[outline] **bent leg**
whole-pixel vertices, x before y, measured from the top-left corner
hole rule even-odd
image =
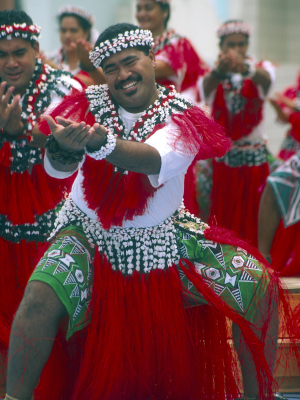
[[[44,366],[50,355],[57,331],[59,320],[67,314],[64,306],[52,288],[44,282],[33,281],[28,284],[22,301],[18,309],[11,328],[8,360],[7,393],[12,396],[22,400],[31,398],[33,392],[37,384]]]
[[[265,355],[270,371],[274,370],[277,346],[278,326],[278,295],[266,292],[260,302],[253,319],[253,328],[255,333],[261,340],[264,344],[264,349]],[[244,397],[254,398],[257,397],[259,389],[256,370],[252,355],[242,335],[239,327],[234,323],[232,328],[234,344],[239,358],[242,373],[244,390]]]
[[[242,371],[245,397],[256,397],[258,393],[259,382],[251,351],[255,351],[257,355],[266,359],[268,366],[264,363],[259,365],[261,373],[266,373],[262,377],[263,382],[270,382],[268,371],[272,371],[275,361],[278,325],[278,295],[276,289],[272,287],[272,280],[262,264],[254,257],[242,248],[206,240],[196,235],[181,234],[179,244],[182,256],[194,261],[197,272],[202,276],[206,283],[224,303],[243,317],[245,321],[245,326],[252,328],[263,347],[256,349],[254,343],[241,337],[240,328],[234,325],[233,330],[234,343],[238,353]],[[181,280],[186,289],[187,302],[190,306],[204,304],[206,300],[192,283],[180,272]]]

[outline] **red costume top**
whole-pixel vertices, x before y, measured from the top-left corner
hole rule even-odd
[[[165,32],[160,36],[156,38],[154,45],[154,52],[157,60],[165,61],[175,71],[176,75],[168,77],[167,79],[157,79],[157,82],[163,85],[168,85],[173,84],[178,92],[183,93],[188,89],[192,89],[196,95],[196,84],[199,78],[209,71],[209,67],[207,65],[199,56],[188,39],[180,35],[171,29]]]

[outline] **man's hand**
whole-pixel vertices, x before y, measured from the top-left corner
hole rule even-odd
[[[4,127],[5,132],[11,136],[15,136],[22,135],[24,131],[24,124],[21,119],[22,109],[20,105],[19,100],[17,103],[12,109],[9,120],[8,121]]]
[[[14,87],[9,87],[5,94],[5,91],[7,84],[6,82],[2,82],[0,85],[0,128],[4,128],[8,123],[11,117],[20,119],[21,112],[21,108],[19,104],[20,99],[20,95],[16,95],[10,105],[9,102],[14,91]],[[14,133],[9,131],[8,133]],[[10,126],[7,127],[10,128]]]
[[[83,150],[86,145],[89,139],[89,134],[90,126],[83,122],[79,123],[74,123],[73,121],[69,120],[59,117],[57,117],[56,122],[51,116],[47,115],[43,115],[43,119],[47,121],[50,128],[51,132],[62,150],[70,151],[70,152]]]
[[[99,150],[106,139],[107,134],[105,129],[101,125],[96,123],[92,127],[84,122],[76,123],[71,120],[66,119],[61,117],[56,117],[56,123],[53,118],[48,115],[44,115],[43,118],[48,122],[51,132],[55,138],[61,148],[70,152],[77,151],[84,149],[87,145],[93,151]]]

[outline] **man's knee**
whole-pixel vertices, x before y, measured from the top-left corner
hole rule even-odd
[[[17,312],[15,318],[22,319],[37,319],[46,317],[54,320],[58,320],[68,314],[65,307],[56,294],[52,287],[45,283],[40,281],[30,281],[27,286],[24,295]]]

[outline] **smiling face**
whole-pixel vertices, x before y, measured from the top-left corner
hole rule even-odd
[[[39,53],[39,45],[36,41],[33,48],[30,42],[20,38],[12,38],[11,40],[3,39],[0,40],[0,78],[8,83],[8,86],[14,86],[15,88],[14,94],[24,94],[32,78],[34,71],[36,59]]]
[[[220,44],[221,49],[224,53],[228,52],[230,49],[233,50],[238,53],[243,57],[244,57],[245,59],[248,48],[248,40],[247,36],[242,33],[235,33],[227,35],[226,35],[223,40],[221,46]]]
[[[117,53],[103,60],[102,67],[108,86],[113,97],[126,111],[133,113],[141,112],[151,105],[158,97],[155,81],[154,69],[156,65],[154,53],[151,49],[148,56],[142,51],[132,48],[128,48]]]
[[[76,48],[75,50],[71,45],[71,44],[76,42],[77,39],[83,39],[87,40],[89,35],[89,29],[88,31],[84,31],[82,27],[79,25],[78,21],[75,17],[71,16],[65,16],[67,17],[63,17],[60,23],[60,38],[64,51],[68,53],[69,52],[76,52]]]
[[[165,29],[164,22],[168,15],[168,11],[163,11],[159,4],[153,0],[137,0],[136,9],[136,18],[141,28],[146,30],[147,29],[151,31],[155,37],[159,34],[163,33]]]

